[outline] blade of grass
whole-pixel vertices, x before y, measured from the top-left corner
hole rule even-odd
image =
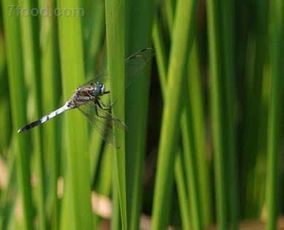
[[[30,89],[28,101],[29,100],[36,102],[32,105],[36,108],[30,110],[28,116],[37,119],[41,114],[41,98],[40,91],[41,93],[40,80],[40,72],[39,45],[39,37],[38,22],[38,18],[29,13],[26,16],[20,15],[21,28],[22,32],[23,56],[24,70],[25,78]],[[36,199],[36,205],[38,220],[38,228],[43,230],[46,229],[45,199],[45,190],[46,192],[44,177],[44,162],[42,148],[41,133],[39,128],[32,130],[32,138],[35,155],[35,173],[38,182],[34,188]],[[25,0],[21,2],[21,7],[24,9],[33,9],[37,7],[36,2],[29,0]]]
[[[161,86],[163,97],[164,97],[166,89],[166,84],[167,78],[166,80],[167,74],[167,70],[168,62],[166,53],[165,48],[164,39],[163,41],[163,36],[159,20],[158,21],[157,16],[154,20],[153,25],[153,36],[152,34],[153,40],[153,44],[154,42],[156,60],[158,68],[160,84]]]
[[[182,137],[184,149],[183,158],[186,163],[184,165],[184,169],[186,173],[186,177],[187,181],[188,191],[190,191],[189,196],[191,216],[192,228],[197,230],[202,229],[201,226],[200,201],[198,181],[198,173],[196,168],[197,166],[196,161],[196,157],[194,153],[196,152],[195,143],[193,132],[192,123],[193,125],[192,112],[190,106],[186,104],[184,107],[184,111],[181,117],[181,123]],[[184,86],[184,100],[189,98],[188,92],[188,88]]]
[[[96,67],[98,62],[99,52],[101,48],[104,41],[105,31],[105,15],[104,13],[105,9],[105,5],[104,0],[98,0],[96,1],[89,1],[90,6],[89,7],[91,12],[87,11],[86,19],[84,29],[85,27],[85,42],[86,64],[86,78],[89,79],[93,78],[98,69],[94,67]]]
[[[189,58],[188,63],[188,70],[189,74],[188,83],[188,88],[192,117],[192,124],[194,140],[195,149],[195,153],[194,153],[196,160],[195,164],[197,169],[199,189],[198,190],[200,194],[199,199],[201,203],[200,206],[202,218],[202,225],[204,228],[208,227],[211,223],[211,199],[210,197],[211,193],[209,175],[209,157],[206,153],[206,137],[205,133],[204,104],[203,96],[204,92],[201,86],[201,78],[199,61],[200,59],[197,41],[194,42],[193,50]]]
[[[283,19],[284,21],[284,2],[280,0],[275,0],[270,2],[270,20],[274,22],[270,24],[269,44],[270,48],[271,76],[271,88],[268,121],[268,140],[267,138],[268,146],[267,181],[266,199],[268,211],[268,220],[266,228],[268,230],[272,230],[277,229],[278,206],[277,203],[278,194],[279,164],[279,156],[280,134],[281,114],[281,109],[283,105],[282,99],[283,97],[283,82],[282,77],[283,71],[283,40],[284,36],[283,32],[284,26]]]
[[[4,74],[3,76],[6,66],[6,60],[5,45],[3,33],[3,29],[0,24],[0,32],[1,30],[0,37],[0,79],[2,80],[4,76]],[[0,15],[0,19],[2,20],[2,15]]]
[[[116,177],[115,174],[116,172],[113,168],[112,173],[113,171],[113,177],[112,177],[114,181],[113,180],[112,189],[112,212],[111,225],[111,229],[114,230],[118,229],[122,229],[121,216],[120,211],[119,196],[118,198],[119,193],[117,190],[116,185],[117,187],[117,182],[115,178]]]
[[[187,181],[185,177],[184,166],[182,163],[181,152],[179,151],[176,156],[175,163],[175,180],[176,180],[179,199],[181,211],[181,217],[182,225],[183,229],[191,229],[190,218],[190,209],[187,186]],[[165,53],[165,46],[163,42],[162,33],[157,19],[155,19],[153,29],[153,38],[158,69],[159,72],[160,82],[163,97],[165,97],[166,91],[166,75],[167,59]]]
[[[104,41],[105,31],[105,4],[103,0],[96,1],[87,1],[85,9],[86,9],[86,16],[84,22],[84,40],[85,38],[84,46],[86,63],[85,65],[86,79],[90,79],[94,78],[99,71],[103,71],[97,67],[99,67],[99,61],[101,48]],[[95,173],[96,173],[98,166],[98,159],[101,153],[101,148],[103,143],[100,133],[94,129],[91,131],[90,144],[89,146],[91,158],[91,172],[93,177],[96,177]],[[105,83],[106,88],[109,88],[109,82]],[[107,59],[104,56],[103,60]],[[103,70],[105,70],[104,65]]]
[[[65,193],[63,199],[62,203],[62,207],[60,215],[60,229],[76,230],[76,225],[74,222],[75,216],[75,212],[71,209],[73,209],[72,198],[71,199],[72,194],[70,192],[66,192],[66,191],[70,190],[71,184],[70,186],[71,179],[68,179],[72,177],[70,177],[67,172],[65,175],[64,185],[64,189]]]
[[[42,77],[41,82],[42,114],[48,114],[60,105],[59,103],[60,93],[59,91],[61,88],[59,70],[59,59],[57,31],[57,22],[53,13],[55,9],[55,0],[41,0],[39,4],[40,9],[45,9],[49,12],[48,15],[42,15],[41,20],[40,49],[41,47],[41,75]],[[47,202],[47,217],[52,220],[50,224],[50,228],[55,229],[59,229],[59,204],[57,196],[57,181],[59,174],[59,169],[61,153],[60,148],[60,140],[61,134],[59,126],[60,126],[58,118],[53,120],[49,121],[48,125],[43,126],[42,139],[44,140],[43,145],[43,153],[45,157],[46,166],[45,164],[46,174],[50,176],[47,180],[48,191]]]
[[[183,169],[181,154],[182,153],[178,152],[175,161],[175,177],[177,185],[177,189],[179,197],[179,204],[181,209],[181,213],[182,229],[186,230],[190,230],[191,229],[189,208],[188,207],[190,203],[189,202],[188,193],[185,178],[185,173]]]
[[[208,22],[209,44],[209,61],[211,77],[211,87],[210,91],[212,124],[213,142],[214,154],[216,193],[217,216],[218,226],[220,230],[228,230],[228,209],[226,201],[227,201],[227,191],[225,163],[225,152],[227,151],[224,140],[227,127],[223,122],[226,117],[225,113],[224,98],[225,97],[222,86],[224,74],[222,68],[222,41],[227,38],[221,38],[221,32],[222,34],[221,25],[222,20],[221,17],[221,4],[217,1],[210,1],[208,4]]]
[[[108,72],[110,77],[111,85],[112,99],[116,104],[113,109],[113,114],[119,119],[123,121],[125,120],[125,71],[125,67],[124,63],[125,53],[125,4],[124,0],[108,0],[105,2],[106,14],[106,32],[107,44]],[[126,178],[125,165],[126,167],[125,158],[125,132],[114,125],[114,137],[115,145],[119,147],[114,149],[114,156],[113,160],[115,173],[114,183],[116,183],[117,192],[118,192],[117,196],[119,202],[122,226],[122,229],[127,230],[127,223]]]
[[[15,155],[11,154],[9,154],[7,159],[6,162],[7,166],[7,170],[9,170],[8,175],[6,187],[5,187],[1,189],[1,193],[0,204],[1,204],[0,209],[0,228],[3,229],[8,229],[9,225],[13,220],[15,204],[16,204],[16,199],[13,197],[16,197],[18,192],[17,185],[18,184],[14,183],[16,179],[16,170]],[[3,160],[2,157],[1,160]]]
[[[112,157],[112,148],[107,148],[103,149],[105,150],[103,154],[101,163],[99,169],[99,173],[97,181],[96,192],[100,195],[102,195],[109,196],[111,192],[112,179],[113,175],[112,164],[113,166]],[[94,225],[96,228],[94,229],[98,229],[100,225],[102,219],[101,217],[96,215],[94,218]]]
[[[68,198],[72,208],[66,211],[67,223],[68,221],[67,227],[72,225],[77,229],[92,229],[92,220],[90,184],[91,179],[90,174],[90,167],[88,149],[87,124],[82,114],[78,111],[70,111],[66,117],[65,135],[65,146],[67,153],[67,169],[68,171],[66,180],[70,180],[65,192],[72,194]],[[84,82],[84,76],[83,51],[81,21],[82,12],[81,3],[79,0],[63,0],[58,2],[58,8],[62,13],[59,17],[59,38],[61,62],[63,86],[64,98],[67,99],[73,93],[76,88]]]
[[[230,229],[235,230],[239,229],[239,225],[238,221],[239,215],[238,196],[239,198],[238,185],[238,174],[237,169],[236,148],[235,135],[236,131],[236,127],[235,123],[236,119],[236,103],[235,98],[236,94],[235,85],[235,64],[234,56],[235,58],[234,24],[234,1],[233,0],[229,1],[222,1],[222,37],[226,39],[224,39],[221,47],[223,48],[223,61],[222,59],[224,71],[225,101],[224,105],[226,110],[226,135],[227,153],[227,157],[228,185],[228,203],[230,212],[229,213],[229,219]],[[227,14],[227,12],[231,12],[231,14]]]
[[[2,4],[4,23],[4,28],[6,40],[6,45],[7,61],[9,77],[9,84],[11,103],[12,121],[14,132],[19,127],[26,123],[25,95],[23,70],[22,49],[19,17],[15,14],[15,7],[18,3],[18,1],[2,0]],[[30,154],[29,134],[24,134],[15,136],[15,148],[13,148],[16,155],[17,173],[17,178],[19,185],[23,207],[24,224],[24,228],[28,230],[32,229],[32,217],[33,213],[32,198],[30,179],[30,170],[29,168],[30,162],[29,152]]]
[[[194,124],[188,119],[192,116],[190,109],[191,104],[185,104],[187,108],[182,114],[182,120],[180,126],[181,126],[182,136],[184,140],[184,152],[180,153],[184,157],[184,161],[187,162],[187,165],[180,164],[176,162],[175,165],[175,175],[177,182],[179,191],[180,199],[184,200],[186,199],[190,200],[189,205],[181,204],[182,222],[185,228],[190,228],[188,219],[183,218],[189,218],[189,213],[193,213],[192,214],[192,227],[195,229],[201,229],[200,202],[198,183],[197,181],[198,177],[198,174],[196,170],[196,164],[195,147],[193,132],[192,127],[187,127],[191,124]],[[154,43],[156,47],[156,52],[158,61],[158,65],[160,72],[160,81],[161,83],[163,96],[165,95],[166,89],[165,83],[166,79],[165,72],[165,61],[163,43],[158,39],[161,39],[161,32],[158,25],[157,20],[153,30],[153,35]],[[190,71],[192,75],[196,75],[195,71],[191,70],[192,66],[195,66],[194,70],[198,69],[196,68],[196,61],[194,64],[193,52],[192,51],[189,66]],[[187,179],[182,178],[181,171],[186,171]],[[180,156],[176,156],[176,161],[180,161]],[[203,161],[198,161],[203,167]],[[183,187],[187,187],[187,191],[184,191]],[[189,78],[197,79],[194,78],[190,74]],[[192,104],[196,104],[193,100]],[[205,155],[203,151],[200,153]],[[187,95],[185,98],[189,98]],[[188,191],[192,191],[189,193],[188,195]],[[189,208],[191,208],[191,212],[190,212]],[[185,93],[187,90],[184,90]],[[195,50],[194,54],[196,54]],[[189,196],[189,198],[185,197]],[[176,168],[181,167],[183,168]]]
[[[240,211],[245,218],[257,217],[263,205],[263,200],[259,197],[264,195],[262,193],[265,181],[263,179],[265,172],[265,168],[260,161],[265,161],[265,153],[262,149],[267,149],[266,143],[267,121],[267,111],[263,94],[267,84],[263,84],[264,74],[263,72],[265,63],[268,55],[262,55],[263,48],[266,44],[266,39],[261,38],[263,34],[268,34],[263,31],[259,31],[259,34],[257,34],[248,40],[247,59],[248,70],[245,74],[245,82],[246,89],[244,101],[244,114],[246,114],[243,124],[243,130],[242,142],[240,150],[242,159],[242,170],[240,176],[240,185],[244,190],[244,196],[241,197]],[[253,195],[252,192],[256,187],[258,191],[258,196]],[[264,168],[260,171],[257,167]],[[252,177],[254,181],[252,184]]]
[[[174,18],[175,18],[174,14],[176,2],[172,0],[169,0],[165,1],[165,6],[164,8],[167,21],[168,29],[169,29],[169,33],[172,34],[173,27],[174,23]]]
[[[196,167],[195,144],[192,127],[188,125],[194,123],[188,118],[192,117],[190,106],[191,108],[191,104],[187,104],[186,105],[186,110],[182,114],[182,121],[180,125],[181,126],[182,134],[184,141],[185,148],[182,154],[187,165],[183,165],[176,162],[175,167],[175,175],[178,185],[179,190],[184,187],[188,187],[187,191],[179,191],[180,199],[184,200],[186,196],[189,196],[190,205],[181,204],[182,222],[185,228],[190,228],[188,220],[183,218],[189,218],[190,208],[192,215],[191,217],[193,229],[200,229],[201,227],[200,204],[200,199],[198,190],[200,190],[198,187],[198,174],[196,170]],[[164,52],[164,46],[162,40],[161,31],[156,19],[153,31],[153,36],[158,62],[158,66],[160,74],[160,79],[163,96],[165,95],[166,89],[165,83],[166,79],[165,72],[165,64],[166,62]],[[195,76],[196,74],[197,64],[194,58],[192,57],[196,57],[196,49],[191,53],[191,57],[189,65],[190,73]],[[183,179],[181,173],[184,169],[186,171],[187,179]],[[200,161],[200,159],[205,159],[199,156],[199,163],[203,166],[204,161]],[[197,77],[190,76],[189,78],[197,79],[198,75],[197,73]],[[180,161],[179,156],[176,156],[176,161]],[[196,82],[192,87],[198,86]],[[188,193],[188,191],[192,191],[188,195],[183,192]],[[204,152],[199,153],[205,156]],[[191,102],[195,105],[195,100]],[[194,91],[198,93],[198,89]],[[193,70],[190,69],[194,66]],[[185,93],[188,90],[184,90]],[[186,95],[185,98],[189,98]],[[200,103],[202,101],[197,101]],[[186,183],[185,185],[182,183]],[[183,168],[176,168],[181,167]]]
[[[182,91],[185,78],[183,71],[187,55],[186,51],[190,53],[192,42],[189,42],[189,36],[192,32],[194,27],[193,25],[196,11],[196,1],[182,0],[178,2],[176,14],[175,25],[173,29],[172,46],[169,64],[167,91],[162,121],[162,127],[160,141],[158,163],[155,188],[153,210],[153,218],[152,229],[165,229],[167,224],[166,218],[169,207],[169,202],[171,194],[173,179],[172,181],[173,170],[170,164],[173,162],[175,149],[176,149],[178,129],[180,114],[178,111],[180,111],[182,106]]]
[[[208,172],[207,163],[205,157],[205,148],[204,150],[205,142],[204,129],[203,125],[204,123],[203,118],[202,99],[200,85],[200,78],[198,62],[197,47],[196,42],[194,42],[193,51],[190,53],[188,61],[188,70],[189,74],[188,83],[189,95],[184,97],[190,99],[190,103],[186,104],[182,115],[181,128],[184,141],[184,150],[182,153],[189,167],[185,167],[187,178],[188,191],[191,191],[188,196],[191,201],[190,206],[192,215],[192,227],[195,229],[201,228],[201,222],[203,226],[208,226],[209,214],[211,212],[210,207],[209,193]],[[158,56],[158,62],[161,66],[161,62],[163,59],[163,55]],[[162,37],[157,33],[161,33],[159,30],[156,22],[157,38]],[[175,5],[172,5],[170,10],[173,14]],[[160,50],[160,48],[163,44],[159,41],[158,45]],[[161,75],[160,80],[163,86],[163,78]],[[162,86],[163,95],[166,89]],[[207,223],[201,220],[206,217]],[[171,25],[169,24],[170,31],[172,31]],[[165,68],[158,67],[161,71]],[[169,13],[166,17],[170,17]],[[199,136],[196,139],[195,136]],[[203,216],[202,219],[201,212]]]
[[[10,104],[10,100],[8,90],[8,82],[5,78],[7,75],[6,61],[5,46],[4,38],[2,33],[3,29],[4,28],[0,27],[0,83],[1,81],[0,88],[0,96],[2,99],[0,102],[0,108],[1,106],[0,115],[0,120],[2,121],[0,125],[0,130],[2,130],[0,134],[0,150],[4,150],[8,147],[11,136],[11,125]],[[1,16],[0,20],[2,20]]]
[[[139,229],[141,206],[143,174],[146,137],[149,94],[149,67],[148,65],[144,70],[137,74],[138,76],[126,76],[130,78],[135,77],[135,79],[126,92],[126,122],[127,126],[126,137],[126,153],[127,187],[127,195],[129,198],[127,199],[128,217],[128,228],[134,230]],[[146,1],[145,0],[135,1],[128,1],[128,28],[127,46],[128,54],[130,55],[141,48],[150,47],[150,39],[151,35],[154,1],[150,0]]]

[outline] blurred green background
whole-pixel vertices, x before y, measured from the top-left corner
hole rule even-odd
[[[283,196],[283,156],[283,96],[284,0],[156,0],[1,0],[0,9],[0,229],[83,229],[151,229],[155,230],[170,229],[217,229],[221,230],[238,229],[284,229],[284,223],[281,217],[284,209]],[[119,148],[106,144],[97,131],[79,111],[72,110],[28,132],[18,134],[17,130],[24,125],[58,108],[72,95],[76,88],[101,71],[108,71],[109,77],[106,86],[111,92],[111,99],[114,103],[112,114],[126,123],[127,129],[113,128],[112,136],[115,143],[119,143]],[[129,77],[124,66],[126,57],[145,47],[152,47],[155,52],[150,64],[141,69],[130,86],[125,90]]]

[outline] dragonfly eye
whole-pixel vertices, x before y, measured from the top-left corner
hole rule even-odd
[[[105,92],[105,87],[102,83],[98,82],[95,84],[94,90],[94,94],[97,96],[100,96],[104,94]]]
[[[105,92],[105,87],[102,83],[101,85],[101,94],[104,94]]]

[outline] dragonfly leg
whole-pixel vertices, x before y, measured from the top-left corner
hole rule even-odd
[[[106,110],[110,110],[112,106],[112,104],[108,106],[106,106],[103,102],[99,101],[99,100],[98,98],[95,102],[95,104],[97,104],[101,109]]]
[[[109,118],[106,116],[101,116],[98,111],[97,106],[98,105],[99,106],[97,102],[95,102],[95,112],[97,116],[97,117],[105,119]]]
[[[106,116],[102,116],[99,114],[98,107],[101,109],[100,105],[101,105],[99,101],[97,99],[95,102],[94,100],[95,106],[95,110],[96,116],[100,118],[109,119],[117,124],[122,128],[124,129],[127,128],[125,124],[120,120],[117,118],[113,116],[108,112],[105,111],[104,113],[108,115]],[[113,105],[113,104],[114,103],[110,104]]]

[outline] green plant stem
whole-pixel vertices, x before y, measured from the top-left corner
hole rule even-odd
[[[211,88],[210,93],[211,99],[212,127],[213,139],[214,157],[216,185],[216,194],[217,216],[218,226],[220,230],[228,230],[228,209],[226,201],[227,201],[226,178],[225,159],[227,148],[224,140],[227,126],[226,121],[225,106],[224,99],[225,95],[222,87],[223,85],[224,74],[221,63],[222,53],[222,40],[227,38],[221,38],[221,16],[220,5],[222,4],[217,1],[210,1],[208,4],[208,15],[209,47],[209,56],[211,79]]]
[[[212,206],[210,197],[211,193],[209,174],[209,157],[206,151],[206,143],[204,111],[204,91],[202,88],[201,83],[200,62],[199,64],[200,56],[198,50],[198,45],[196,40],[195,40],[192,53],[191,54],[188,61],[188,70],[189,74],[188,83],[188,90],[190,101],[190,105],[192,117],[192,125],[194,141],[195,149],[194,156],[196,159],[197,176],[199,187],[198,192],[199,190],[200,209],[202,224],[203,228],[208,227],[211,223],[212,216],[211,211],[211,206]]]
[[[113,152],[112,148],[105,148],[103,154],[101,164],[99,168],[101,168],[100,169],[97,182],[98,184],[96,187],[96,192],[101,195],[108,196],[110,195],[111,191],[112,180],[114,172],[113,173],[112,167],[113,163],[112,162],[112,152]],[[103,219],[100,216],[96,215],[95,214],[94,221],[94,225],[95,229],[99,228]]]
[[[187,54],[191,50],[192,42],[189,42],[189,36],[191,31],[195,31],[193,25],[195,16],[196,2],[188,0],[182,0],[178,2],[175,23],[173,30],[172,45],[171,54],[169,64],[167,91],[165,103],[165,107],[163,112],[161,136],[160,140],[158,161],[153,208],[153,218],[152,229],[165,229],[168,222],[166,222],[171,194],[173,178],[173,170],[170,165],[174,158],[174,153],[176,149],[179,122],[180,114],[179,112],[182,108],[182,93],[185,76],[183,71]]]
[[[204,162],[205,152],[200,147],[199,152],[202,156],[195,156],[195,141],[198,148],[204,139],[204,138],[201,132],[203,127],[196,127],[198,128],[189,127],[189,124],[195,124],[196,122],[200,122],[202,111],[201,113],[200,108],[195,108],[195,111],[198,115],[198,120],[193,122],[189,119],[192,115],[190,109],[194,102],[198,101],[200,106],[201,101],[199,97],[200,91],[199,93],[198,81],[197,64],[195,60],[196,56],[196,46],[190,56],[189,69],[188,67],[190,73],[188,81],[194,84],[189,86],[195,92],[191,92],[191,97],[185,95],[184,98],[190,98],[193,103],[186,103],[184,111],[182,113],[182,120],[180,125],[184,144],[184,153],[178,153],[182,155],[187,163],[186,166],[176,162],[175,167],[175,175],[177,182],[179,191],[180,199],[191,201],[186,204],[181,204],[182,220],[184,228],[190,228],[188,219],[191,212],[194,217],[192,219],[192,225],[194,229],[201,229],[200,203],[200,199],[198,190],[200,190],[197,182],[198,176],[197,170],[195,164],[197,163],[195,158],[198,157],[199,161],[200,167],[204,166]],[[153,30],[153,37],[155,46],[159,72],[160,72],[160,80],[163,96],[165,95],[166,91],[166,73],[165,75],[166,59],[164,53],[164,45],[161,38],[161,31],[156,20]],[[198,142],[194,140],[193,132],[197,132],[196,130],[200,132],[196,134],[200,139]],[[187,179],[182,178],[182,171],[186,171]],[[176,161],[180,161],[180,156],[176,156]],[[203,176],[203,181],[207,181],[203,174],[199,174]],[[184,90],[184,94],[187,95],[188,90]],[[183,187],[188,187],[187,191],[184,191]],[[208,190],[203,190],[203,194],[208,192]],[[193,210],[189,211],[189,207]],[[187,195],[188,191],[191,193]],[[190,198],[186,198],[188,195]]]
[[[150,62],[143,70],[133,76],[130,75],[126,77],[133,81],[130,87],[126,91],[126,110],[125,117],[127,126],[126,137],[126,151],[127,193],[128,197],[127,201],[128,215],[128,228],[131,230],[135,230],[139,228],[140,217],[141,215],[142,188],[146,138],[148,115],[149,91],[149,86],[150,80],[149,76]],[[127,26],[128,24],[127,42],[127,53],[130,55],[138,50],[142,48],[150,47],[150,43],[154,5],[154,1],[150,0],[132,0],[128,1]]]
[[[30,96],[35,103],[36,108],[31,116],[36,120],[41,114],[41,88],[40,79],[41,79],[40,72],[39,45],[38,22],[38,18],[30,15],[24,17],[22,16],[20,17],[22,33],[23,53],[25,80],[26,78],[29,86],[30,84]],[[37,179],[38,177],[38,183],[35,189],[37,211],[38,219],[38,228],[42,230],[46,229],[46,222],[45,203],[44,205],[45,197],[45,193],[44,168],[44,162],[42,148],[41,133],[39,128],[33,130],[32,133],[33,143],[36,161],[36,166],[35,164]],[[36,2],[29,0],[25,0],[21,2],[23,8],[29,9],[37,7]]]
[[[270,14],[270,20],[274,22],[270,24],[270,38],[269,36],[271,71],[271,89],[269,109],[268,120],[268,160],[267,167],[268,171],[267,178],[267,196],[268,220],[266,228],[268,230],[273,230],[277,229],[278,206],[277,203],[278,194],[279,162],[280,129],[281,120],[281,109],[283,106],[283,75],[283,53],[283,47],[282,45],[284,36],[283,32],[284,26],[283,19],[284,21],[284,2],[280,0],[275,0],[270,2],[271,3]]]
[[[177,185],[177,189],[179,197],[179,203],[181,210],[182,229],[186,230],[190,230],[191,229],[190,220],[190,215],[188,206],[189,206],[188,192],[186,187],[185,174],[181,156],[181,154],[179,151],[176,156],[175,163],[175,176]]]
[[[92,229],[91,194],[90,183],[91,179],[90,168],[90,163],[88,151],[88,147],[87,124],[85,119],[79,111],[74,110],[69,112],[65,119],[65,147],[67,154],[66,160],[67,168],[67,179],[66,193],[72,194],[65,199],[71,199],[64,203],[71,204],[71,209],[67,209],[65,217],[66,227],[75,227],[75,229]],[[61,64],[62,70],[63,91],[65,100],[71,96],[75,89],[85,81],[84,75],[83,52],[83,42],[81,24],[81,15],[74,12],[74,10],[79,9],[82,3],[78,0],[62,0],[58,2],[58,8],[64,13],[58,18],[59,22],[59,37]],[[66,9],[73,9],[73,15],[67,15]]]
[[[55,8],[55,0],[50,0],[48,3],[44,0],[40,1],[40,7],[47,9],[52,16],[41,16],[41,25],[42,31],[40,35],[41,47],[41,75],[42,77],[41,82],[42,114],[47,114],[60,106],[58,98],[60,97],[59,89],[61,88],[59,70],[59,59],[56,18],[51,14]],[[58,119],[54,119],[42,128],[43,129],[42,136],[44,141],[43,144],[43,153],[45,157],[46,167],[46,174],[50,175],[47,183],[49,190],[46,205],[47,203],[47,217],[52,220],[50,225],[52,229],[59,229],[59,204],[57,194],[57,182],[59,174],[60,159],[61,155],[60,148],[60,138],[61,134],[59,129],[60,125]]]
[[[106,28],[108,67],[108,71],[111,81],[112,101],[116,102],[116,105],[113,109],[114,116],[123,121],[125,120],[125,66],[124,62],[125,54],[125,9],[126,5],[124,0],[108,0],[105,2],[106,12]],[[114,182],[117,183],[118,201],[119,201],[121,218],[122,225],[122,229],[127,230],[127,223],[126,178],[125,165],[126,167],[125,158],[125,132],[114,125],[114,140],[116,148],[114,150],[114,157],[113,159],[115,174]]]
[[[4,28],[7,47],[6,45],[6,49],[9,79],[9,84],[11,104],[12,120],[14,132],[20,127],[26,123],[26,113],[25,104],[19,98],[25,98],[26,93],[23,86],[24,84],[22,50],[20,24],[19,19],[11,7],[17,5],[18,1],[14,1],[2,0],[2,4],[4,23]],[[20,190],[21,199],[23,207],[23,214],[24,228],[27,230],[33,229],[32,225],[33,219],[33,215],[32,196],[30,180],[30,156],[31,151],[29,143],[29,134],[25,133],[23,135],[15,134],[15,146],[14,151],[16,155],[17,174],[17,178]]]
[[[227,128],[226,133],[227,155],[227,159],[228,165],[227,169],[228,173],[228,197],[230,214],[229,219],[230,229],[235,230],[239,229],[238,223],[239,213],[238,196],[239,198],[238,189],[238,178],[237,165],[236,146],[235,135],[236,131],[235,124],[236,118],[235,113],[236,115],[236,102],[235,98],[236,94],[235,85],[235,63],[234,56],[235,58],[234,21],[234,0],[229,1],[222,1],[222,37],[225,38],[222,45],[223,51],[222,60],[224,64],[222,65],[224,69],[224,84],[225,101],[224,106],[226,110],[226,116]],[[228,10],[232,14],[227,14]]]

